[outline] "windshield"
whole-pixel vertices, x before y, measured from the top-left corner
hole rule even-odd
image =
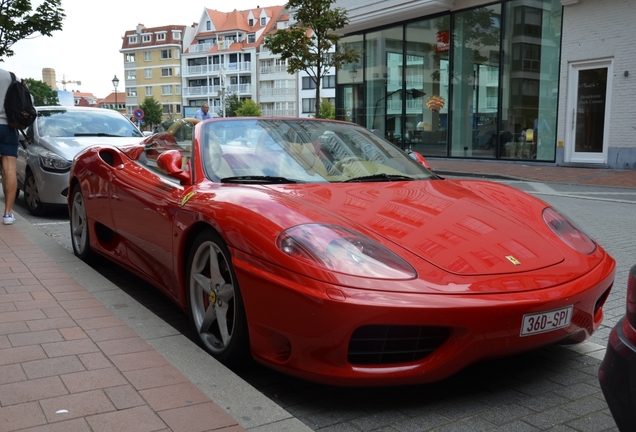
[[[116,112],[105,109],[78,110],[76,111],[60,109],[61,110],[39,110],[36,122],[37,131],[40,136],[63,137],[96,136],[129,137],[142,137],[141,133],[127,118]]]
[[[430,179],[436,176],[409,157],[405,152],[365,128],[349,123],[311,119],[219,119],[202,124],[201,147],[207,176],[214,181],[241,183],[313,183],[359,181],[394,181]]]

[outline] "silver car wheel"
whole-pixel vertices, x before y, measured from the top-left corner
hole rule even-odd
[[[211,241],[205,241],[198,246],[191,262],[189,288],[190,307],[193,323],[201,341],[211,353],[221,353],[228,347],[232,340],[235,324],[236,311],[234,298],[235,294],[234,285],[227,258],[218,245]]]
[[[91,250],[89,240],[89,236],[87,220],[87,213],[83,197],[80,187],[76,186],[73,190],[72,203],[70,211],[70,224],[72,244],[75,255],[85,260],[91,255]]]
[[[43,215],[46,211],[46,206],[42,203],[40,199],[38,190],[34,176],[32,172],[28,171],[26,175],[24,186],[24,196],[27,208],[31,214],[36,215]]]

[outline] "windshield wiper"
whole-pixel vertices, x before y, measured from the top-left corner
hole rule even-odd
[[[406,181],[404,180],[412,181],[417,179],[408,176],[402,175],[396,175],[390,174],[383,173],[379,174],[365,176],[352,178],[342,181],[343,183],[350,182],[363,182],[386,181]]]
[[[226,177],[221,179],[221,183],[248,183],[271,184],[300,183],[296,180],[294,180],[283,177],[271,176],[258,176],[244,176]]]
[[[74,136],[89,136],[108,137],[120,137],[120,135],[111,134],[105,133],[100,133],[75,133]]]

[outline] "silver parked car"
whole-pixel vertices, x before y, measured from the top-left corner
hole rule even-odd
[[[55,205],[66,205],[68,192],[69,172],[74,156],[88,146],[105,144],[117,146],[133,144],[143,139],[143,135],[129,119],[114,110],[88,107],[48,106],[37,107],[38,117],[33,125],[26,130],[27,141],[22,137],[17,160],[18,189],[23,191],[28,210],[35,215],[44,215]]]

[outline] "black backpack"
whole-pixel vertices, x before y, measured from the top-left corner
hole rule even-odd
[[[13,128],[22,130],[32,125],[38,115],[32,103],[32,97],[27,87],[22,81],[18,81],[14,73],[10,72],[12,81],[6,92],[4,103],[4,108],[8,121],[9,126]]]

